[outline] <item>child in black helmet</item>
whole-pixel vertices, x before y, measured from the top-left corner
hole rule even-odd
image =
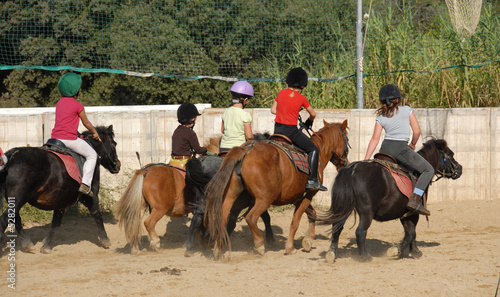
[[[195,105],[191,103],[185,102],[177,109],[177,117],[180,124],[174,132],[172,136],[172,159],[179,163],[185,164],[190,158],[196,154],[202,154],[207,152],[207,148],[200,146],[196,133],[193,129],[197,116],[200,115]]]
[[[311,140],[297,128],[298,119],[300,110],[303,106],[307,110],[309,117],[305,123],[308,128],[312,127],[316,114],[306,97],[301,94],[303,90],[307,85],[308,81],[308,76],[305,70],[299,67],[290,70],[285,80],[289,88],[281,90],[274,101],[271,109],[271,113],[276,114],[274,133],[285,135],[297,146],[305,151],[308,155],[308,161],[310,168],[310,173],[306,185],[306,189],[326,191],[328,189],[319,182],[318,174],[319,150]]]
[[[381,103],[381,107],[376,111],[377,115],[374,131],[366,152],[365,160],[370,159],[379,141],[382,130],[385,129],[385,136],[379,152],[389,154],[406,166],[414,169],[420,173],[418,180],[413,193],[408,203],[407,208],[411,210],[416,210],[423,215],[430,215],[430,213],[422,204],[419,208],[420,199],[427,188],[434,174],[434,170],[431,164],[427,161],[415,151],[415,146],[420,136],[420,128],[415,115],[409,106],[399,106],[401,95],[398,87],[392,84],[382,86],[379,92],[379,99]],[[412,131],[412,139],[408,145],[410,130]]]

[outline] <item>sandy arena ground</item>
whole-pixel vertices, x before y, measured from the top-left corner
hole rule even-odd
[[[358,262],[354,228],[350,229],[354,221],[351,215],[341,236],[339,257],[334,264],[325,263],[325,252],[329,246],[328,227],[319,225],[313,250],[309,253],[301,251],[301,239],[308,225],[304,217],[295,242],[297,254],[284,256],[284,246],[291,218],[291,210],[270,213],[277,242],[263,257],[250,252],[253,241],[245,222],[239,222],[231,238],[233,249],[231,261],[213,261],[210,251],[198,250],[194,257],[184,258],[184,243],[189,222],[188,218],[171,220],[164,217],[157,226],[163,248],[158,252],[149,251],[145,237],[140,255],[131,255],[123,233],[116,222],[108,220],[105,225],[113,246],[107,249],[97,245],[97,230],[92,218],[66,219],[54,240],[55,248],[51,254],[40,254],[41,241],[50,228],[48,224],[26,224],[27,233],[36,245],[34,252],[28,253],[17,250],[15,254],[16,290],[8,288],[9,252],[5,241],[1,243],[0,257],[0,296],[7,296],[455,296],[495,296],[500,275],[500,200],[488,201],[445,202],[428,204],[432,214],[428,224],[422,216],[417,229],[418,245],[424,256],[419,259],[395,259],[385,253],[403,238],[403,229],[398,220],[382,223],[374,222],[368,232],[367,246],[374,260],[366,263]]]

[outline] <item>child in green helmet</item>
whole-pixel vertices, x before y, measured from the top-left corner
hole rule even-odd
[[[68,148],[85,157],[85,162],[83,168],[82,180],[80,185],[79,192],[89,196],[93,196],[91,189],[94,172],[98,156],[94,149],[84,140],[78,137],[78,128],[80,120],[87,129],[92,132],[95,139],[100,140],[99,136],[95,128],[88,119],[85,112],[84,106],[77,100],[82,82],[81,76],[75,73],[70,72],[63,75],[58,82],[58,88],[62,97],[61,97],[56,105],[55,116],[55,124],[52,130],[51,138],[57,139],[64,143]]]

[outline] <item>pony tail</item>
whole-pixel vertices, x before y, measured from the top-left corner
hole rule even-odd
[[[228,233],[224,223],[224,219],[222,216],[222,208],[226,191],[235,168],[244,158],[248,150],[246,147],[234,147],[229,152],[224,159],[219,170],[208,184],[205,193],[206,202],[205,221],[205,225],[210,235],[211,240],[214,241],[214,254],[217,259],[221,255],[220,253],[226,249],[230,252],[231,246]]]
[[[353,211],[355,207],[355,201],[353,193],[352,174],[354,168],[353,164],[340,169],[334,183],[331,193],[331,205],[328,211],[324,212],[325,211],[316,210],[320,213],[317,218],[317,223],[321,225],[332,224],[347,219]],[[332,230],[332,232],[336,232],[338,230]]]
[[[145,171],[141,169],[142,170],[136,170],[134,175],[124,193],[117,204],[116,217],[119,222],[119,227],[125,231],[126,238],[131,247],[131,252],[134,253],[138,252],[142,228],[141,227],[142,215],[144,211],[146,203],[142,193],[143,184]]]

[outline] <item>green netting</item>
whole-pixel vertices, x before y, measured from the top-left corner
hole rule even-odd
[[[145,76],[175,77],[183,79],[209,78],[226,79],[245,78],[257,81],[275,81],[281,79],[288,68],[299,65],[307,69],[314,80],[329,82],[353,76],[355,72],[355,42],[356,0],[246,0],[220,1],[198,0],[130,0],[126,1],[110,0],[16,0],[1,2],[0,7],[0,70],[17,69],[74,70],[86,72],[106,72]],[[476,34],[465,40],[453,30],[444,1],[426,0],[363,1],[365,45],[363,66],[365,75],[379,75],[396,71],[430,72],[455,65],[476,67],[500,60],[498,47],[500,43],[499,4],[485,1]]]

